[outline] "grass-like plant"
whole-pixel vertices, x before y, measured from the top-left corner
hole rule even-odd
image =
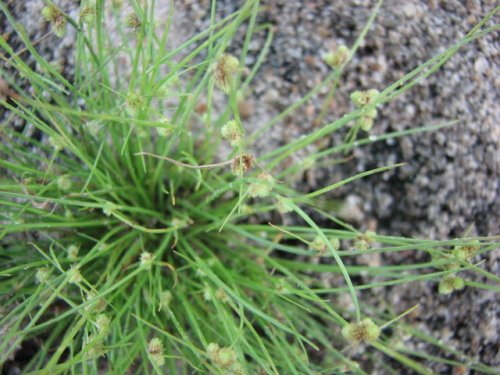
[[[299,374],[367,373],[374,366],[390,373],[430,373],[429,364],[442,363],[488,373],[496,371],[405,322],[405,315],[419,308],[386,310],[360,298],[360,291],[418,282],[446,295],[466,286],[497,291],[499,278],[484,269],[479,258],[496,248],[495,238],[466,238],[441,241],[386,236],[357,230],[323,208],[329,192],[360,178],[400,166],[393,165],[361,173],[307,194],[296,192],[289,177],[303,169],[325,165],[357,146],[452,125],[425,126],[372,138],[360,138],[376,121],[376,109],[430,76],[466,44],[500,28],[489,23],[498,8],[493,10],[464,38],[381,91],[356,92],[352,96],[356,109],[266,154],[252,155],[252,145],[283,119],[328,86],[332,98],[344,71],[373,22],[382,1],[378,2],[366,26],[353,45],[327,57],[332,70],[320,85],[253,133],[240,118],[238,98],[253,82],[273,40],[272,26],[256,24],[260,1],[248,0],[233,14],[217,22],[217,2],[212,0],[210,28],[167,50],[174,9],[173,2],[131,0],[133,15],[102,0],[83,2],[79,19],[73,19],[50,2],[42,13],[59,37],[70,27],[76,30],[74,77],[65,77],[38,53],[35,45],[0,1],[0,8],[38,67],[31,66],[0,37],[1,58],[10,68],[0,73],[11,91],[0,103],[9,113],[1,126],[0,159],[0,294],[0,364],[7,362],[25,341],[35,339],[40,347],[22,371],[41,374],[148,373]],[[401,251],[427,254],[426,262],[369,266],[355,263],[360,255]],[[324,137],[349,128],[344,144],[309,154],[306,165],[283,166],[285,160]],[[267,39],[254,66],[243,66],[254,32],[267,33]],[[399,338],[409,336],[436,348],[433,354],[406,349]],[[240,55],[228,55],[226,50],[242,25],[247,27]],[[112,8],[122,40],[111,39],[105,10]],[[155,9],[169,3],[169,16],[158,31]],[[16,116],[35,129],[36,136],[9,126]],[[298,225],[286,226],[280,218],[288,214]],[[321,276],[329,274],[338,284],[325,285]],[[361,274],[373,280],[367,284],[352,281]],[[474,273],[482,275],[484,282],[467,280]],[[197,103],[206,102],[206,110],[201,111]],[[215,112],[214,102],[226,109]],[[130,69],[125,71],[122,61],[128,61]]]

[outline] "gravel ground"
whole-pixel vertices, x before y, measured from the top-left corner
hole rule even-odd
[[[376,143],[355,151],[350,162],[300,177],[298,183],[305,190],[337,181],[360,171],[403,161],[409,162],[405,167],[366,179],[336,191],[334,196],[345,201],[343,214],[360,227],[397,235],[418,236],[443,239],[462,235],[468,228],[471,235],[500,235],[500,157],[499,58],[500,46],[498,34],[492,34],[466,46],[437,73],[391,103],[380,108],[372,133],[379,134],[458,119],[458,124],[446,130]],[[273,23],[276,33],[270,53],[246,98],[245,128],[254,130],[301,97],[324,78],[329,68],[321,61],[321,54],[342,44],[351,45],[367,21],[374,1],[362,0],[335,1],[291,0],[262,1],[266,8],[257,21]],[[382,89],[459,39],[495,5],[495,1],[413,1],[387,0],[357,55],[346,70],[325,121],[332,121],[351,110],[349,93],[357,89]],[[489,292],[469,288],[450,297],[438,296],[435,285],[420,283],[381,290],[367,296],[381,305],[400,306],[402,310],[421,302],[419,313],[411,316],[408,321],[483,362],[500,365],[497,329],[499,325],[498,298]],[[323,94],[277,125],[255,149],[257,154],[269,150],[311,130],[327,92]],[[185,0],[179,2],[173,29],[181,40],[207,27],[210,3],[206,0]],[[40,0],[6,1],[33,41],[49,31],[39,15],[42,4]],[[37,46],[41,54],[62,65],[65,75],[71,75],[73,62],[71,56],[74,34],[70,32],[61,40],[47,38]],[[265,40],[265,33],[258,33],[251,44],[247,64],[252,65]],[[219,12],[222,17],[234,11],[240,1],[219,1]],[[486,267],[498,275],[500,262],[498,255],[490,254]],[[78,2],[63,1],[65,10],[75,17]],[[243,41],[240,34],[229,49],[238,53]],[[403,258],[379,259],[385,263],[403,262],[409,254],[399,254]],[[326,144],[339,144],[343,134],[335,134]],[[433,365],[435,372],[452,373],[449,368]],[[408,347],[421,345],[411,339],[404,339]],[[302,153],[295,162],[307,156]],[[5,24],[0,15],[0,26]]]

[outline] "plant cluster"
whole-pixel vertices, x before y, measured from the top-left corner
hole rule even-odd
[[[253,155],[251,145],[285,117],[327,87],[335,88],[341,81],[341,74],[372,24],[382,2],[378,2],[367,25],[354,44],[325,57],[332,70],[323,83],[253,133],[242,123],[238,103],[254,81],[273,41],[273,26],[257,23],[260,1],[246,0],[237,12],[219,20],[216,1],[211,1],[210,28],[168,49],[175,6],[171,3],[166,20],[156,20],[155,9],[168,3],[130,0],[131,14],[120,1],[82,1],[81,14],[75,20],[49,0],[42,13],[58,38],[70,27],[76,30],[74,77],[65,77],[36,51],[36,46],[0,1],[0,8],[40,69],[30,66],[2,37],[0,59],[11,67],[0,75],[16,95],[0,100],[0,105],[8,112],[1,126],[0,161],[0,299],[0,364],[8,362],[24,342],[32,340],[43,343],[22,370],[28,373],[172,373],[269,374],[366,373],[365,361],[395,372],[402,366],[419,373],[429,373],[425,359],[486,373],[495,371],[425,333],[400,323],[414,307],[381,306],[359,299],[359,290],[426,281],[438,295],[470,287],[498,290],[493,284],[468,281],[456,274],[481,274],[488,282],[499,280],[474,261],[498,246],[493,238],[439,241],[388,236],[357,230],[322,207],[329,192],[355,180],[401,166],[396,164],[364,172],[306,194],[293,189],[292,177],[304,167],[282,163],[318,140],[351,127],[345,143],[310,154],[306,168],[326,166],[334,157],[373,141],[357,137],[357,129],[367,131],[376,125],[376,109],[434,73],[464,45],[498,28],[487,24],[497,10],[493,10],[466,37],[379,92],[373,89],[353,93],[354,111],[264,155]],[[355,264],[361,255],[401,251],[424,252],[431,261],[398,265],[383,264],[371,267]],[[441,356],[391,345],[396,339],[409,334],[437,348]],[[267,38],[253,67],[244,65],[253,33],[264,33]],[[437,129],[452,123],[383,135],[380,140]],[[112,12],[122,41],[110,37],[105,11]],[[245,25],[243,48],[229,55],[231,41]],[[338,285],[324,285],[323,274],[337,275]],[[25,131],[9,125],[15,116],[25,121]],[[293,217],[297,225],[283,225],[282,216]],[[224,105],[223,111],[214,111],[216,101]],[[28,127],[35,129],[37,136],[28,134]],[[131,63],[124,73],[122,61]],[[359,275],[370,281],[361,285]]]

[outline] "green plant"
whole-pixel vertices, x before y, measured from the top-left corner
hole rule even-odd
[[[352,98],[360,107],[349,114],[264,155],[251,155],[249,145],[326,86],[338,86],[342,72],[373,22],[381,1],[354,45],[344,50],[322,84],[252,134],[246,133],[238,109],[238,95],[251,85],[274,37],[271,25],[256,25],[259,1],[247,0],[239,11],[216,23],[217,1],[212,2],[210,28],[170,50],[165,48],[173,18],[173,1],[163,31],[156,33],[155,1],[131,2],[135,13],[126,15],[114,8],[123,41],[117,44],[106,31],[103,1],[84,3],[79,19],[72,19],[49,2],[43,16],[53,23],[55,35],[62,36],[61,25],[76,28],[76,75],[68,80],[38,54],[32,43],[1,2],[0,7],[43,72],[29,67],[3,39],[0,43],[15,73],[1,75],[19,97],[0,101],[10,114],[2,126],[0,196],[0,253],[5,265],[0,272],[0,289],[2,296],[0,363],[4,363],[22,342],[36,336],[44,344],[23,370],[33,373],[96,373],[104,369],[114,373],[172,373],[205,372],[229,374],[366,372],[343,348],[369,344],[368,360],[389,368],[376,353],[382,353],[418,373],[431,373],[418,358],[460,365],[487,374],[495,369],[473,361],[422,332],[417,337],[435,346],[443,353],[441,357],[393,346],[384,329],[392,324],[397,335],[416,334],[416,329],[398,323],[410,311],[388,313],[359,299],[359,290],[423,281],[458,280],[457,271],[474,271],[497,283],[498,278],[470,261],[473,256],[494,250],[496,238],[462,239],[435,241],[362,233],[322,209],[318,197],[355,180],[400,166],[394,165],[367,171],[307,194],[300,194],[286,183],[299,167],[282,168],[281,162],[317,140],[354,123],[344,144],[309,155],[310,165],[328,163],[328,157],[353,149],[359,129],[369,131],[378,107],[391,100],[437,70],[464,45],[498,28],[485,26],[498,9],[492,11],[460,41],[378,93],[374,91],[361,104],[359,93]],[[433,259],[425,263],[369,267],[355,264],[357,256],[404,251],[427,252]],[[242,65],[254,32],[267,33],[267,41],[255,65],[245,72]],[[267,225],[262,218],[276,210],[303,220],[300,226]],[[225,54],[233,36],[244,23],[247,29],[240,57]],[[15,115],[33,125],[43,136],[40,140],[8,126]],[[384,135],[379,140],[451,126],[453,122]],[[221,89],[228,106],[221,114],[213,112],[214,90]],[[324,286],[318,274],[337,274],[345,284],[334,288]],[[370,284],[356,285],[351,279],[361,273],[378,278]],[[207,114],[197,117],[195,108],[202,97],[207,101]],[[498,286],[465,281],[465,285],[498,291]],[[220,160],[220,145],[232,146],[228,159]],[[121,72],[120,57],[130,59],[130,71]],[[330,225],[320,226],[311,218],[313,212]],[[338,296],[349,296],[352,305],[340,304]],[[331,259],[323,264],[310,261],[319,256]],[[174,109],[168,108],[165,97],[175,101]],[[249,217],[258,218],[262,224],[250,224]],[[356,147],[372,141],[357,139]],[[320,349],[322,356],[310,356]]]

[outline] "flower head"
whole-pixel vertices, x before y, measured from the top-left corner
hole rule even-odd
[[[377,340],[379,336],[381,331],[379,327],[369,318],[366,318],[361,321],[356,323],[350,323],[343,327],[342,331],[342,335],[344,338],[352,343],[369,342]]]
[[[452,293],[454,291],[463,289],[465,285],[463,278],[456,276],[447,276],[440,280],[440,282],[438,288],[439,293],[447,295]]]
[[[237,58],[229,54],[223,54],[216,62],[213,69],[214,79],[215,85],[222,91],[227,94],[230,91],[232,83],[233,82],[235,73],[239,70],[239,62]]]
[[[241,140],[243,135],[241,129],[238,125],[235,120],[229,120],[221,129],[221,134],[223,138],[229,142],[231,146],[235,147],[239,144]]]
[[[254,182],[250,184],[249,188],[249,192],[250,196],[254,198],[259,197],[263,198],[269,196],[273,188],[274,184],[274,180],[271,174],[264,171],[259,174]]]
[[[329,52],[323,56],[323,59],[326,64],[333,68],[337,68],[341,66],[347,59],[349,55],[349,50],[345,45],[341,45],[337,50],[333,52]]]
[[[165,359],[163,355],[164,351],[164,348],[162,342],[159,338],[155,337],[155,338],[151,339],[148,344],[148,354],[151,361],[151,362],[157,366],[161,366],[165,364]]]
[[[42,9],[42,15],[46,20],[50,22],[52,26],[52,30],[56,36],[61,38],[65,35],[66,31],[67,24],[67,20],[64,14],[61,9],[54,5],[50,4]]]

